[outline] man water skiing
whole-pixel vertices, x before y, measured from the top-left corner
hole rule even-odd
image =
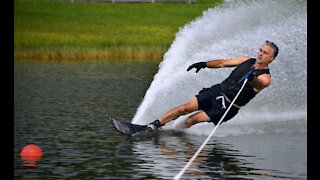
[[[202,122],[211,122],[216,125],[227,109],[240,89],[246,76],[248,80],[244,87],[227,114],[223,120],[224,123],[234,117],[242,106],[246,105],[259,92],[266,87],[270,85],[271,81],[271,77],[268,66],[276,57],[278,53],[278,47],[272,42],[266,41],[259,50],[256,59],[248,56],[242,56],[237,58],[212,60],[205,62],[199,62],[191,65],[187,70],[188,71],[195,68],[197,74],[201,68],[213,68],[236,67],[226,79],[219,84],[216,84],[209,88],[205,88],[200,91],[199,94],[194,97],[186,103],[172,109],[147,126],[153,129],[157,129],[164,125],[172,120],[176,119],[182,115],[185,115],[195,111],[199,111],[185,119],[181,127],[184,128],[188,128],[195,124]]]

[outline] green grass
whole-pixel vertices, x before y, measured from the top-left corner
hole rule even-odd
[[[194,4],[180,3],[118,3],[114,4],[110,3],[97,3],[91,2],[73,3],[65,1],[23,0],[14,0],[14,52],[15,59],[161,59],[163,54],[167,51],[180,27],[201,16],[203,11],[220,3],[220,0],[199,0]]]

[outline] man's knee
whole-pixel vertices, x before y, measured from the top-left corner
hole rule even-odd
[[[199,112],[191,116],[187,119],[189,122],[189,123],[194,124],[201,122],[206,122],[210,120],[210,118],[204,113],[206,112]]]
[[[198,123],[198,119],[197,119],[192,116],[191,116],[186,119],[186,123],[191,126]]]

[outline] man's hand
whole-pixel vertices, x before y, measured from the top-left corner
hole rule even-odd
[[[199,63],[195,63],[188,67],[187,71],[191,70],[192,68],[196,68],[196,73],[198,73],[201,68],[205,68],[206,66],[206,62],[197,62]]]

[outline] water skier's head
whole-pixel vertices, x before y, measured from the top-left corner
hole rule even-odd
[[[259,63],[267,64],[273,61],[278,54],[278,48],[274,43],[270,41],[266,41],[259,50],[257,57],[258,64]]]

